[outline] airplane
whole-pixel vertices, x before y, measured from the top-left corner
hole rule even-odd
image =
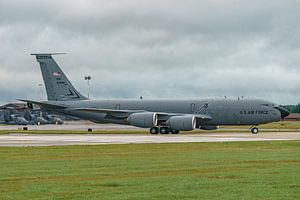
[[[130,100],[126,99],[118,100],[93,100],[89,99],[76,90],[54,59],[53,57],[62,53],[35,53],[30,55],[36,56],[38,64],[39,63],[46,89],[48,101],[38,101],[19,99],[20,101],[27,102],[29,107],[35,104],[46,110],[77,117],[97,123],[110,123],[130,125],[143,128],[149,128],[151,134],[177,134],[181,131],[191,131],[195,129],[212,130],[216,129],[221,125],[249,125],[252,133],[255,134],[259,133],[258,125],[279,121],[290,114],[287,110],[277,104],[263,100],[237,99],[238,100],[228,99],[196,99],[178,100],[174,99],[148,100],[141,99],[137,100]]]
[[[46,115],[46,118],[44,119],[47,119],[49,124],[61,125],[64,124],[64,121],[60,118],[58,116],[52,115]]]
[[[22,117],[20,117],[15,115],[11,115],[12,120],[8,122],[7,123],[11,125],[28,125],[29,123],[27,120]]]
[[[24,115],[24,118],[30,123],[28,124],[35,125],[42,125],[51,124],[60,125],[64,123],[64,121],[57,116],[53,115],[49,115],[46,113],[41,111],[35,110],[34,112],[30,111],[26,111]]]
[[[27,125],[29,124],[29,120],[28,122],[24,117],[21,117],[15,114],[11,114],[5,113],[4,120],[4,124],[9,125]]]
[[[27,111],[24,116],[25,119],[30,122],[31,125],[45,125],[50,123],[39,114],[35,114],[29,111]]]
[[[15,108],[13,104],[8,104],[6,105],[1,107],[0,110],[0,124],[15,125],[40,125],[51,124],[60,125],[64,123],[64,122],[59,116],[55,115],[49,114],[40,110],[41,109],[34,109],[28,110],[28,108],[22,105],[23,107],[20,106]]]

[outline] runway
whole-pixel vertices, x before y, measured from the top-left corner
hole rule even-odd
[[[16,130],[24,128],[22,127],[27,127],[29,131],[30,130],[86,130],[90,128],[94,130],[142,130],[142,128],[127,125],[109,124],[97,124],[86,121],[67,121],[69,122],[65,122],[65,124],[61,125],[50,125],[52,124],[46,125],[39,125],[41,126],[33,125],[20,126],[16,125],[2,125],[0,126],[0,130]],[[147,130],[149,129],[144,129]]]
[[[114,134],[97,134],[84,135],[74,134],[60,134],[62,135],[54,134],[42,135],[34,134],[18,134],[0,135],[0,146],[4,147],[5,146],[25,147],[28,146],[53,146],[76,145],[93,145],[116,144],[134,144],[157,143],[181,143],[204,142],[226,142],[249,141],[265,141],[288,140],[300,140],[300,132],[269,132],[267,133],[261,133],[257,135],[253,135],[249,133],[216,133],[194,134],[165,135],[148,135],[128,134],[124,135]]]

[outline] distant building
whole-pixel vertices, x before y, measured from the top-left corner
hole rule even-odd
[[[291,114],[283,119],[283,121],[300,121],[300,114],[298,113],[291,113]]]
[[[25,103],[10,103],[6,104],[0,107],[1,110],[22,110],[27,109],[27,104]]]
[[[4,115],[4,111],[2,110],[0,110],[0,123],[3,123],[5,120]]]
[[[80,119],[74,117],[61,114],[57,115],[56,113],[43,110],[38,106],[36,105],[33,106],[33,109],[29,108],[28,109],[27,103],[9,103],[2,106],[0,106],[0,124],[4,124],[8,122],[12,121],[13,116],[15,116],[24,118],[29,121],[32,121],[32,118],[41,117],[42,117],[48,120],[53,120],[53,117],[61,119],[62,121],[69,120],[78,120]]]

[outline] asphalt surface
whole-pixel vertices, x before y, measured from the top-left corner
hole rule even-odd
[[[2,125],[0,126],[0,130],[16,130],[24,128],[22,127],[27,127],[29,131],[30,130],[86,130],[90,128],[94,130],[142,130],[142,129],[137,127],[125,125],[111,124],[99,124],[91,123],[87,121],[74,121],[72,122],[66,122],[65,124],[61,125],[39,125],[41,126],[33,125],[20,126],[16,125]],[[144,129],[147,130],[149,129]]]
[[[216,133],[194,134],[165,135],[155,135],[121,134],[97,134],[86,135],[60,134],[62,135],[56,134],[47,135],[41,134],[42,135],[34,134],[30,135],[24,134],[16,134],[0,135],[0,146],[50,146],[73,145],[90,145],[113,144],[131,144],[154,143],[180,143],[203,142],[223,142],[246,141],[263,141],[286,140],[300,140],[300,132],[270,132],[266,133],[261,133],[257,135],[253,135],[249,133]]]

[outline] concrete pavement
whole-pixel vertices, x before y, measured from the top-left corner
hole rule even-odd
[[[162,135],[128,134],[16,134],[0,135],[0,146],[49,146],[72,145],[90,145],[113,144],[133,144],[152,143],[180,143],[203,142],[224,142],[247,141],[263,141],[286,140],[300,140],[300,132],[263,132],[256,135],[249,133],[210,133],[190,134],[168,135]]]

